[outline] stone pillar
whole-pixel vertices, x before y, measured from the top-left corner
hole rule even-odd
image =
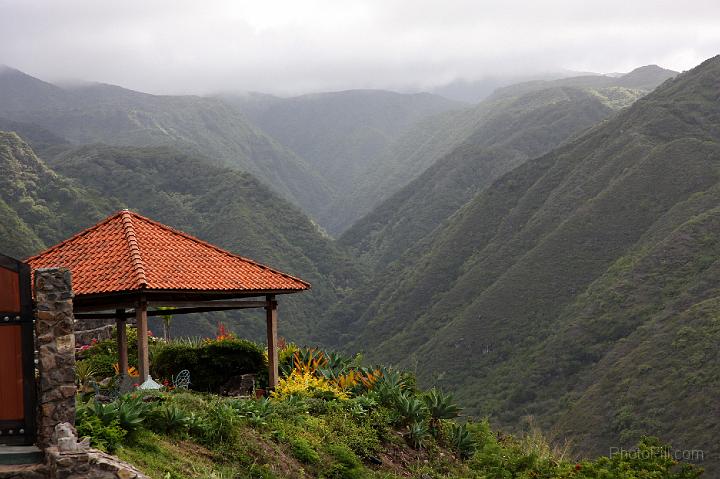
[[[57,425],[63,423],[75,424],[75,345],[71,277],[69,270],[61,268],[39,269],[35,271],[36,330],[39,372],[37,437],[38,445],[43,448],[51,444],[53,433]]]

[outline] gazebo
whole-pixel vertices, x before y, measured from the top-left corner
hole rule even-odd
[[[269,378],[269,388],[275,388],[278,380],[278,361],[277,334],[278,320],[276,295],[296,293],[309,289],[310,283],[234,254],[128,210],[123,210],[61,243],[27,260],[33,270],[52,267],[66,267],[71,271],[74,291],[73,307],[76,319],[103,319],[116,321],[120,372],[125,375],[128,369],[126,319],[135,316],[138,335],[138,363],[141,383],[149,379],[148,332],[148,317],[255,308],[264,308],[266,312]]]

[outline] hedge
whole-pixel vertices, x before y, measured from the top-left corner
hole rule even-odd
[[[216,392],[232,377],[249,373],[262,375],[266,368],[266,363],[263,349],[253,342],[241,339],[222,339],[209,341],[197,344],[172,343],[165,345],[155,352],[153,359],[153,368],[155,377],[163,379],[169,379],[184,369],[190,370],[191,390]]]

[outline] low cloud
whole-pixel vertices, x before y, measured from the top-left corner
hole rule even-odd
[[[69,79],[95,80],[156,93],[208,93],[220,91],[261,91],[283,94],[352,88],[426,89],[459,78],[474,80],[486,76],[545,72],[563,69],[604,72],[625,71],[641,65],[653,63],[677,70],[687,69],[720,52],[720,1],[564,1],[376,0],[355,2],[332,0],[277,1],[254,2],[230,0],[205,2],[174,0],[103,2],[92,0],[0,0],[0,62],[48,80]]]

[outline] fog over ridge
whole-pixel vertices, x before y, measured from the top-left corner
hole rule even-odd
[[[210,2],[175,0],[104,2],[88,0],[0,0],[0,62],[50,81],[73,79],[106,82],[153,93],[212,93],[224,91],[257,91],[286,94],[358,88],[383,88],[403,91],[431,89],[458,79],[476,80],[495,75],[517,76],[562,71],[626,72],[640,65],[655,64],[681,72],[720,52],[720,2],[700,0],[687,2],[639,0],[632,2],[615,0],[582,2],[567,0],[537,1],[489,1],[371,0],[352,2],[325,0],[256,2],[221,0]]]

